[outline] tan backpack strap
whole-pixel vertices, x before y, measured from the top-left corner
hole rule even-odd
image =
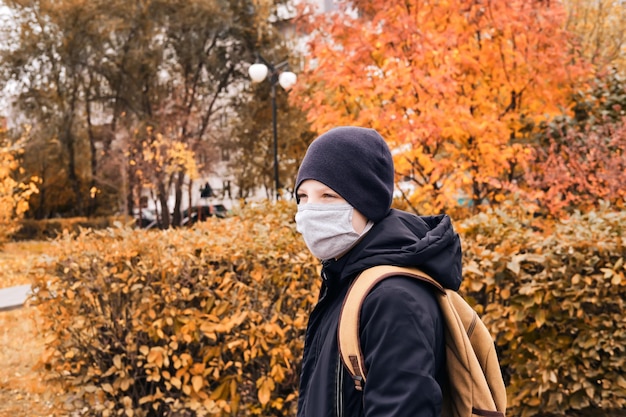
[[[417,269],[385,265],[370,268],[362,272],[354,281],[349,289],[342,306],[338,327],[338,338],[339,350],[342,361],[353,378],[357,390],[362,390],[366,379],[366,371],[359,341],[360,310],[366,296],[377,283],[390,276],[405,276],[415,278],[430,283],[445,294],[444,288],[430,276]]]

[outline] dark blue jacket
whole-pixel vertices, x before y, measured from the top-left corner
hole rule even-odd
[[[337,342],[337,328],[340,309],[348,288],[358,273],[369,267],[383,264],[418,267],[439,281],[446,288],[458,289],[461,282],[461,247],[459,238],[447,215],[423,217],[393,209],[389,215],[375,225],[354,248],[338,260],[325,261],[322,270],[322,284],[319,299],[310,316],[306,333],[298,402],[298,417],[404,417],[435,417],[440,415],[442,396],[440,385],[444,380],[445,352],[442,317],[432,288],[428,284],[403,277],[391,277],[378,284],[366,298],[361,312],[360,337],[368,378],[363,392],[357,391],[339,356]]]

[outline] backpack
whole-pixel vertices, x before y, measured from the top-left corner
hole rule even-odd
[[[493,338],[472,307],[454,290],[444,289],[437,281],[418,269],[383,265],[365,270],[355,279],[344,300],[340,315],[338,330],[339,351],[343,362],[353,379],[357,390],[362,390],[366,380],[366,375],[359,340],[359,316],[362,303],[369,291],[380,281],[390,276],[404,276],[414,278],[435,286],[437,298],[444,320],[447,383],[442,387],[443,401],[442,417],[466,417],[477,416],[504,417],[506,406],[506,392]]]

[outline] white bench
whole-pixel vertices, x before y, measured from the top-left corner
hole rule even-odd
[[[14,309],[22,307],[31,292],[31,285],[20,285],[12,287],[0,289],[0,311],[5,311]]]

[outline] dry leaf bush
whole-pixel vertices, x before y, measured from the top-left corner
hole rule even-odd
[[[279,204],[248,208],[234,218],[209,220],[190,230],[140,231],[123,228],[89,232],[59,241],[60,252],[53,273],[39,276],[36,301],[46,320],[47,348],[43,361],[48,371],[74,396],[73,411],[95,416],[228,415],[295,416],[298,374],[306,319],[318,295],[318,263],[310,256],[293,225],[294,206]],[[473,302],[496,339],[509,395],[508,416],[617,416],[626,406],[626,383],[623,372],[626,367],[626,323],[623,318],[626,283],[624,266],[626,213],[606,209],[556,222],[503,208],[456,223],[463,241],[465,276],[462,292]]]
[[[114,226],[117,223],[132,225],[134,220],[128,216],[111,216],[107,217],[84,217],[58,218],[38,220],[32,219],[23,219],[15,224],[17,225],[11,237],[15,241],[34,240],[49,240],[57,238],[66,233],[73,235],[78,234],[83,229],[103,229]]]
[[[269,206],[249,210],[234,218],[209,220],[195,228],[152,232],[121,229],[87,232],[59,244],[64,247],[52,276],[40,276],[35,303],[43,310],[49,331],[46,338],[47,348],[43,361],[47,370],[74,395],[73,410],[91,415],[108,416],[294,415],[296,403],[296,390],[306,317],[317,296],[316,262],[296,234],[293,224],[293,208],[284,204],[280,209]]]
[[[601,210],[585,214],[578,213],[565,220],[556,222],[531,217],[505,210],[498,210],[466,220],[461,226],[464,246],[464,292],[473,298],[496,339],[509,396],[508,416],[626,416],[626,323],[625,316],[626,284],[624,260],[626,254],[626,212],[613,212],[605,205]]]

